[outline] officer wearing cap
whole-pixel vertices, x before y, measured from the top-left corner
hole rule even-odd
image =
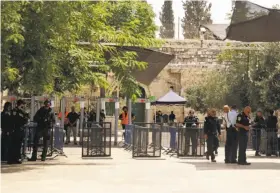
[[[23,126],[28,122],[29,116],[24,110],[25,102],[22,100],[18,100],[16,106],[12,111],[11,119],[13,120],[13,127],[11,133],[11,141],[9,150],[8,160],[8,164],[21,164],[21,148],[24,137],[24,131]]]
[[[249,106],[245,107],[242,113],[238,114],[236,123],[236,127],[238,128],[239,149],[238,156],[238,164],[241,165],[249,165],[251,164],[246,161],[246,151],[248,140],[248,134],[250,122],[250,118],[249,116],[251,112],[251,108]]]
[[[204,136],[207,142],[207,148],[206,159],[210,160],[209,159],[210,155],[211,157],[211,162],[216,162],[214,152],[215,143],[219,129],[216,118],[216,111],[215,109],[211,109],[208,113],[208,116],[206,120],[205,118],[204,127]]]
[[[45,161],[47,152],[48,145],[47,142],[49,138],[49,131],[54,123],[55,123],[55,118],[51,108],[50,109],[51,103],[48,99],[44,102],[44,106],[39,109],[36,113],[34,117],[34,120],[37,124],[36,130],[33,143],[33,150],[31,159],[28,160],[31,161],[36,161],[37,159],[38,143],[40,138],[43,137],[43,149],[41,159],[41,161]]]
[[[198,130],[197,130],[199,123],[199,119],[194,115],[194,111],[190,109],[189,114],[184,120],[184,124],[186,128],[186,140],[187,148],[186,153],[188,154],[189,152],[190,142],[191,140],[192,148],[192,155],[196,155],[198,136]]]

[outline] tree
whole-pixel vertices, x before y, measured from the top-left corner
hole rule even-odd
[[[226,97],[229,91],[226,82],[226,77],[224,73],[220,73],[219,71],[209,71],[205,76],[205,80],[200,83],[201,84],[195,85],[186,90],[186,96],[188,103],[187,105],[195,110],[200,112],[205,113],[207,108],[212,108],[216,107],[218,108],[222,107],[225,103],[226,101]]]
[[[10,92],[19,93],[38,94],[78,90],[83,84],[92,84],[104,86],[108,85],[105,74],[111,70],[118,76],[122,77],[123,83],[128,84],[128,82],[134,85],[138,84],[131,75],[131,70],[136,69],[144,69],[147,64],[137,61],[137,54],[133,52],[118,52],[114,46],[103,45],[102,42],[110,42],[119,45],[136,45],[142,47],[156,46],[159,42],[154,39],[156,27],[153,20],[154,14],[151,8],[147,3],[126,1],[128,2],[98,2],[82,1],[70,2],[66,1],[48,2],[43,1],[39,2],[1,2],[1,19],[2,29],[1,47],[2,55],[1,61],[2,79],[2,90],[9,89]],[[90,45],[84,46],[78,42],[88,42]],[[138,91],[130,89],[129,95]],[[128,14],[121,18],[124,13]]]
[[[160,20],[162,25],[160,27],[160,37],[163,38],[174,38],[174,26],[175,28],[174,21],[174,15],[172,7],[172,1],[165,1],[163,5],[162,6],[162,10],[160,14]]]
[[[222,52],[218,57],[221,62],[226,61],[230,61],[231,65],[227,68],[227,82],[230,91],[226,97],[229,104],[236,104],[240,107],[245,107],[243,106],[249,105],[255,110],[259,108],[266,109],[275,109],[280,107],[280,103],[279,102],[280,98],[279,91],[280,87],[279,83],[280,71],[279,73],[280,63],[280,43],[270,43],[265,46],[263,50],[227,50]]]
[[[184,33],[184,38],[186,39],[190,39],[199,38],[200,30],[200,25],[205,24],[210,24],[212,23],[211,16],[211,12],[210,14],[212,4],[207,2],[208,1],[189,1],[187,0],[183,2],[183,8],[185,13],[185,17],[182,20],[183,23],[182,26]]]

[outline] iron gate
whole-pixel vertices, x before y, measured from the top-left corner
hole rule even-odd
[[[161,135],[162,125],[160,125],[152,123],[135,123],[134,126],[133,130],[132,145],[132,156],[133,158],[140,157],[161,157]]]
[[[85,123],[83,128],[82,131],[81,142],[82,140],[82,157],[110,157],[111,155],[111,123],[109,122],[97,123],[98,122],[93,122],[91,123]]]
[[[186,127],[188,128],[179,128],[178,131],[178,147],[177,156],[180,157],[189,157],[204,156],[205,152],[205,141],[204,136],[203,129],[199,128],[190,128]]]

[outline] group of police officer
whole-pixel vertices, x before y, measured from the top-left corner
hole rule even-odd
[[[251,109],[249,106],[245,107],[241,113],[238,113],[235,105],[230,107],[226,105],[223,107],[224,113],[223,119],[224,121],[224,127],[226,131],[225,158],[225,163],[228,164],[251,165],[247,161],[246,156],[246,152],[248,141],[248,132],[253,125],[253,130],[259,129],[259,127],[264,127],[264,119],[261,115],[260,111],[258,110],[256,118],[253,122],[254,124],[251,123],[250,117]],[[207,115],[204,122],[203,130],[207,145],[206,159],[211,159],[212,162],[216,162],[215,158],[215,154],[218,154],[218,150],[221,133],[221,125],[216,115],[216,109],[207,109]],[[185,127],[190,128],[194,127],[198,128],[199,123],[198,117],[194,116],[194,111],[190,110],[189,115],[185,118],[184,123]],[[192,155],[196,155],[197,137],[197,133],[193,132],[195,129],[192,130],[186,130],[187,138],[186,140],[188,145],[191,139],[192,145]],[[276,116],[273,116],[273,111],[270,111],[270,115],[267,120],[266,123],[270,129],[268,133],[273,132],[274,136],[277,134],[276,129],[277,120]],[[257,138],[256,147],[256,156],[259,156],[259,148],[258,148],[260,141],[260,133],[255,134]],[[274,151],[271,151],[266,154],[269,156]],[[274,139],[276,137],[269,137]],[[273,147],[269,148],[273,150]],[[275,150],[278,149],[274,147]]]
[[[5,103],[4,108],[1,114],[1,127],[2,131],[1,136],[1,161],[7,161],[8,164],[22,164],[22,149],[26,131],[25,126],[28,122],[29,118],[29,114],[25,110],[25,102],[22,100],[18,100],[16,103],[16,107],[12,110],[12,103],[8,102]],[[37,155],[39,139],[43,136],[43,150],[41,158],[42,162],[46,160],[47,149],[48,145],[47,142],[49,139],[49,133],[50,129],[55,122],[55,118],[51,108],[51,101],[46,100],[43,107],[42,107],[35,113],[34,120],[37,124],[36,130],[34,131],[33,148],[32,156],[29,161],[37,161]]]

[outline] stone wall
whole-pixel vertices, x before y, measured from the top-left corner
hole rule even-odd
[[[158,98],[166,94],[169,90],[172,85],[174,88],[175,92],[184,97],[186,91],[191,85],[198,84],[202,81],[204,81],[204,78],[207,73],[212,70],[218,71],[223,70],[226,66],[230,64],[230,61],[219,63],[217,57],[223,50],[228,49],[260,49],[262,45],[254,45],[245,43],[235,42],[230,42],[207,40],[203,41],[197,40],[169,40],[160,50],[167,53],[173,54],[176,56],[161,72],[157,77],[149,86],[147,89],[151,96]],[[157,108],[165,113],[170,113],[171,109],[176,111],[176,115],[179,115],[178,119],[182,120],[182,116],[183,117],[186,111],[182,108],[176,107],[177,108],[165,107],[159,107]]]

